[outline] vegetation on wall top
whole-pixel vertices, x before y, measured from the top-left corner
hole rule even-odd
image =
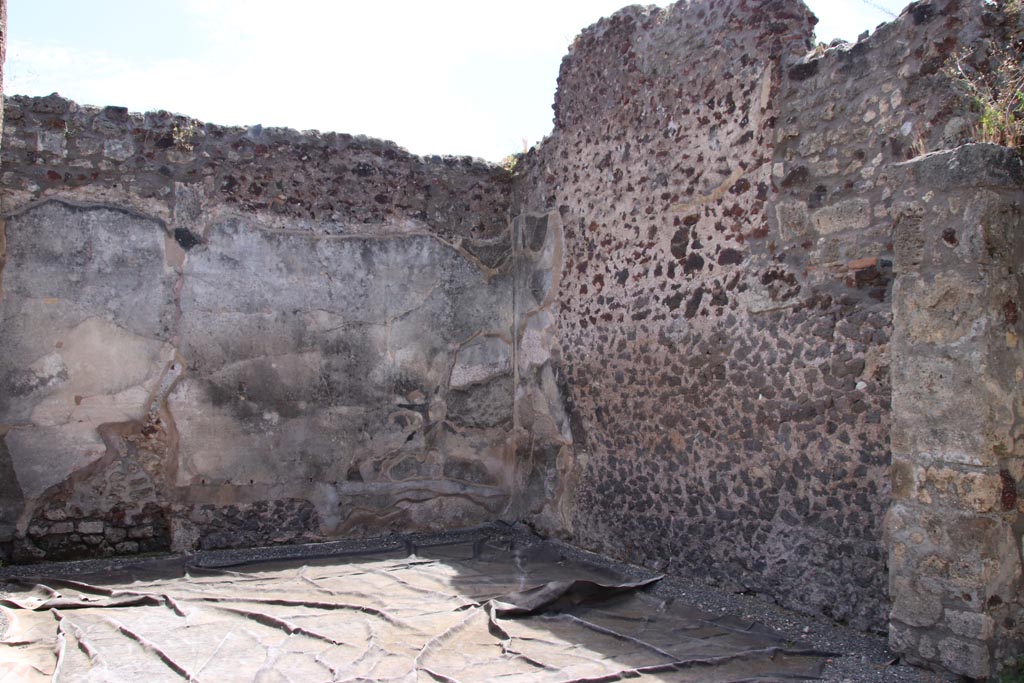
[[[991,3],[1002,16],[1006,33],[1004,39],[998,42],[987,42],[972,48],[965,48],[952,55],[947,65],[946,73],[969,101],[969,105],[978,117],[973,136],[976,141],[994,143],[1017,149],[1024,147],[1024,65],[1022,61],[1024,38],[1021,34],[1021,13],[1024,0],[999,0]]]

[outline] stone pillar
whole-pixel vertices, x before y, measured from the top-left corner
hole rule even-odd
[[[1024,650],[1024,592],[1021,587],[1024,457],[1024,353],[1021,342],[1024,293],[1024,175],[1020,159],[1013,151],[994,145],[975,144],[924,156],[900,165],[896,177],[897,217],[895,231],[894,331],[892,341],[892,506],[886,522],[891,596],[890,646],[910,662],[941,667],[968,677],[984,678],[1013,663]]]

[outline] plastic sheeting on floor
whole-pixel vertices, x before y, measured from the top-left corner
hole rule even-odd
[[[787,649],[779,636],[736,619],[710,616],[685,605],[657,598],[643,587],[653,581],[628,581],[611,570],[563,559],[554,547],[540,543],[518,547],[509,539],[481,538],[474,541],[418,549],[412,554],[379,551],[338,557],[251,562],[235,566],[199,567],[179,559],[151,560],[104,574],[15,580],[20,589],[1,603],[11,624],[0,646],[0,681],[122,682],[200,681],[204,682],[431,681],[462,683],[481,681],[564,683],[631,680],[702,682],[796,680],[818,677],[824,663],[821,654]]]

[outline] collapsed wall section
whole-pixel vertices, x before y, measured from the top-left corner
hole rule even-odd
[[[0,471],[6,472],[0,542],[19,560],[200,547],[246,546],[411,529],[457,528],[497,517],[507,508],[517,477],[512,442],[512,254],[507,211],[510,185],[503,170],[467,159],[414,157],[390,143],[348,136],[259,128],[223,128],[160,112],[140,116],[115,107],[95,109],[54,97],[8,99],[3,169],[6,251],[0,300]]]
[[[582,32],[563,63],[556,100],[556,127],[551,137],[522,160],[517,210],[558,211],[565,228],[565,256],[557,302],[557,374],[561,377],[576,449],[556,508],[569,511],[569,535],[587,547],[670,571],[706,576],[727,586],[769,595],[787,606],[814,611],[866,628],[885,629],[889,613],[882,520],[889,503],[890,361],[893,199],[887,167],[915,155],[915,144],[935,144],[962,134],[968,123],[951,115],[963,108],[939,71],[948,54],[983,30],[982,2],[916,2],[895,22],[854,45],[842,44],[806,58],[814,20],[801,2],[687,2],[660,9],[628,8]]]

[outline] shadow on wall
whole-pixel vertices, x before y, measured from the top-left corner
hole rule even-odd
[[[166,548],[172,530],[177,547],[247,545],[376,532],[389,528],[464,526],[497,516],[506,507],[515,474],[506,455],[512,427],[511,275],[504,256],[492,266],[430,233],[325,236],[288,233],[234,217],[208,227],[186,253],[161,221],[118,209],[50,201],[8,218],[4,299],[4,406],[6,460],[20,489],[11,498],[32,501],[20,521],[21,553],[48,558]],[[166,367],[179,362],[185,371],[167,380]],[[135,527],[161,529],[154,538]]]

